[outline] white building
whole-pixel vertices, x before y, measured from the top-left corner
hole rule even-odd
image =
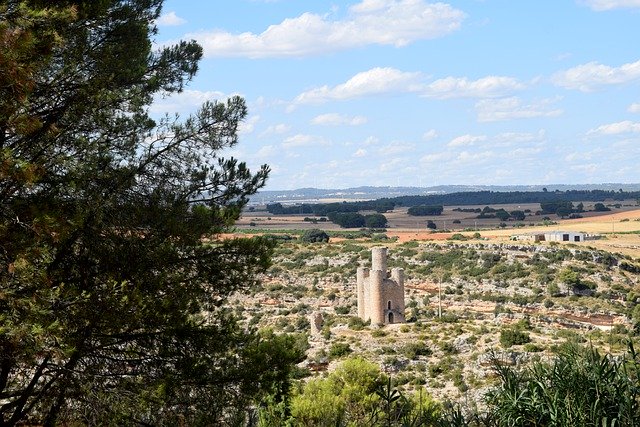
[[[546,241],[565,242],[582,242],[586,240],[588,236],[584,232],[562,231],[550,231],[546,232],[535,232],[510,236],[512,240],[536,242]]]

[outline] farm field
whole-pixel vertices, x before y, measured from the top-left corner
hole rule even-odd
[[[481,235],[483,240],[490,240],[500,242],[508,241],[512,235],[553,230],[575,231],[601,235],[600,239],[579,244],[605,250],[616,251],[634,256],[640,256],[640,208],[629,200],[618,208],[614,208],[609,212],[583,212],[582,218],[570,219],[552,218],[552,224],[543,225],[545,216],[530,214],[522,222],[508,221],[505,228],[500,227],[500,221],[496,219],[476,219],[474,213],[454,211],[458,206],[446,207],[442,215],[436,216],[418,217],[408,216],[406,208],[398,208],[391,212],[385,213],[389,223],[385,234],[389,237],[395,237],[399,243],[414,240],[425,240],[440,241],[449,239],[455,232],[471,237],[477,230]],[[246,212],[237,224],[238,230],[248,232],[253,229],[262,230],[307,230],[317,228],[329,231],[346,230],[330,222],[321,222],[315,223],[304,221],[305,215],[291,215],[275,216],[263,211]],[[534,212],[539,209],[539,204],[525,204],[521,205],[495,205],[491,207],[509,211],[517,209]],[[438,228],[434,230],[428,230],[425,225],[428,220],[434,221]],[[585,210],[593,209],[593,203],[585,203]],[[464,206],[468,209],[481,208],[485,206]]]

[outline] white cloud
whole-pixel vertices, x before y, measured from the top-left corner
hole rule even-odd
[[[240,123],[238,127],[238,133],[241,134],[248,134],[252,133],[255,129],[255,125],[260,121],[260,116],[256,115],[255,116],[251,116],[246,120]]]
[[[378,138],[373,136],[368,136],[370,137],[367,137],[363,144],[364,146],[368,146],[375,145],[379,143],[379,139]]]
[[[255,154],[255,158],[267,158],[273,156],[278,152],[276,148],[272,145],[262,146]]]
[[[423,156],[420,160],[421,162],[426,163],[439,163],[450,158],[451,158],[451,153],[447,152],[441,152],[439,153],[431,153]]]
[[[165,98],[156,98],[150,108],[150,112],[158,114],[171,113],[188,113],[195,112],[204,102],[209,101],[221,100],[226,99],[227,96],[221,92],[217,91],[184,90],[183,92],[173,94],[169,97]]]
[[[302,134],[297,134],[285,139],[281,146],[284,148],[293,148],[309,146],[318,145],[328,145],[327,141],[317,136]]]
[[[575,165],[570,167],[571,170],[578,171],[590,174],[596,174],[602,167],[601,163],[600,165],[593,163],[589,163],[591,164],[585,164]]]
[[[415,147],[413,144],[402,142],[396,141],[392,142],[386,146],[379,149],[378,153],[386,156],[394,154],[401,154],[413,151]]]
[[[442,99],[464,97],[472,97],[489,98],[503,96],[517,90],[523,89],[525,86],[514,78],[501,76],[489,76],[474,80],[470,80],[466,78],[448,77],[437,80],[427,85],[424,95],[431,97]]]
[[[633,113],[640,113],[640,103],[634,103],[629,106],[627,111]]]
[[[640,8],[640,0],[582,0],[579,2],[585,5],[596,11],[602,11],[625,8]]]
[[[584,163],[592,160],[596,158],[602,159],[604,154],[600,148],[595,150],[585,151],[576,151],[568,154],[563,158],[568,162],[577,162]]]
[[[546,139],[546,134],[545,130],[541,129],[536,133],[528,133],[508,132],[504,132],[497,135],[493,138],[492,145],[497,146],[495,145],[506,147],[511,146],[515,144],[520,144],[530,142],[538,142],[542,141]]]
[[[335,113],[328,113],[326,114],[318,115],[311,120],[311,123],[317,125],[334,126],[345,125],[356,126],[361,125],[367,123],[367,118],[363,116],[354,116],[350,117],[342,115]]]
[[[478,116],[478,122],[487,122],[516,119],[542,117],[556,117],[562,114],[563,110],[551,107],[552,105],[560,99],[558,98],[549,98],[536,101],[529,104],[522,104],[520,98],[516,97],[509,97],[500,99],[482,100],[478,101],[475,106]]]
[[[602,125],[594,129],[589,130],[586,135],[593,135],[597,136],[602,135],[616,135],[628,133],[640,133],[640,123],[633,122],[629,121],[620,122]]]
[[[516,148],[508,152],[504,153],[503,157],[508,158],[521,160],[522,159],[530,157],[535,154],[542,152],[542,147],[522,147],[520,148]]]
[[[473,135],[467,134],[455,138],[450,141],[446,146],[453,147],[468,146],[473,145],[477,142],[485,141],[488,138],[484,135]]]
[[[285,133],[289,131],[290,130],[290,126],[285,124],[275,124],[277,125],[272,125],[270,126],[264,131],[259,136],[263,137],[271,135],[280,135]]]
[[[327,85],[309,90],[298,95],[293,101],[290,110],[301,104],[318,104],[333,100],[343,100],[375,95],[407,93],[419,93],[423,96],[440,99],[472,97],[490,98],[502,96],[517,90],[524,89],[525,85],[510,77],[492,76],[484,77],[477,80],[470,80],[466,78],[447,77],[428,84],[424,83],[422,72],[407,72],[389,67],[377,67],[357,74],[344,83],[331,87]]]
[[[364,149],[360,148],[355,152],[353,153],[353,157],[363,157],[367,155],[367,151]]]
[[[495,156],[492,151],[486,151],[474,153],[467,151],[463,151],[455,158],[459,162],[480,162],[485,161]]]
[[[398,92],[408,92],[417,90],[419,85],[417,81],[420,73],[410,72],[405,72],[392,68],[373,68],[373,69],[363,72],[357,74],[344,83],[334,87],[324,86],[302,93],[295,98],[294,104],[316,104],[325,102],[331,100],[342,100],[362,97],[367,96]]]
[[[396,172],[403,169],[410,160],[406,158],[392,158],[386,160],[380,164],[378,170],[381,172],[387,172],[391,171]]]
[[[163,14],[154,22],[159,26],[179,26],[184,24],[188,21],[176,15],[175,11],[171,11]]]
[[[613,67],[595,62],[586,63],[555,74],[552,79],[556,85],[569,89],[576,89],[584,92],[588,92],[593,90],[600,86],[626,83],[640,79],[640,61],[624,64],[619,67]]]
[[[302,56],[337,51],[371,45],[391,45],[397,47],[404,46],[416,41],[441,37],[459,29],[465,16],[463,12],[445,3],[428,3],[423,0],[364,0],[349,9],[349,16],[342,20],[330,20],[329,15],[306,13],[294,18],[288,18],[277,24],[269,26],[266,30],[259,34],[248,32],[236,34],[221,30],[187,34],[186,39],[194,38],[203,46],[205,57],[246,57],[253,58]]]
[[[438,135],[435,129],[430,129],[430,130],[425,132],[422,137],[423,140],[425,141],[429,141],[434,139],[438,137]]]

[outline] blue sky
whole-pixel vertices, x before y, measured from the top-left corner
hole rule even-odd
[[[279,190],[305,187],[342,188],[361,186],[425,186],[451,184],[511,185],[522,184],[639,183],[640,175],[640,0],[478,0],[435,2],[421,0],[302,1],[298,0],[246,0],[180,1],[165,1],[156,43],[163,44],[182,39],[195,39],[205,48],[198,75],[183,93],[155,102],[152,113],[193,113],[202,102],[240,94],[248,101],[249,115],[242,127],[239,145],[224,155],[237,157],[254,167],[266,163],[273,168],[266,190]]]

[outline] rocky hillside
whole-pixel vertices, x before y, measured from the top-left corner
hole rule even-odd
[[[551,357],[560,347],[585,342],[613,353],[623,352],[629,339],[637,341],[640,333],[636,325],[640,318],[640,260],[626,255],[604,252],[582,244],[497,244],[478,241],[435,243],[406,242],[402,244],[367,240],[307,244],[294,241],[280,243],[276,249],[273,266],[264,278],[262,288],[249,295],[238,296],[233,307],[246,321],[247,326],[307,334],[310,345],[301,375],[316,375],[350,355],[360,355],[380,365],[383,370],[391,374],[398,387],[408,391],[422,386],[440,400],[479,402],[479,396],[495,381],[490,365],[495,358],[506,364],[523,364],[534,359]],[[407,323],[381,327],[367,324],[356,317],[355,275],[357,266],[370,264],[370,247],[383,244],[389,247],[389,267],[403,267],[407,278],[405,295]]]

